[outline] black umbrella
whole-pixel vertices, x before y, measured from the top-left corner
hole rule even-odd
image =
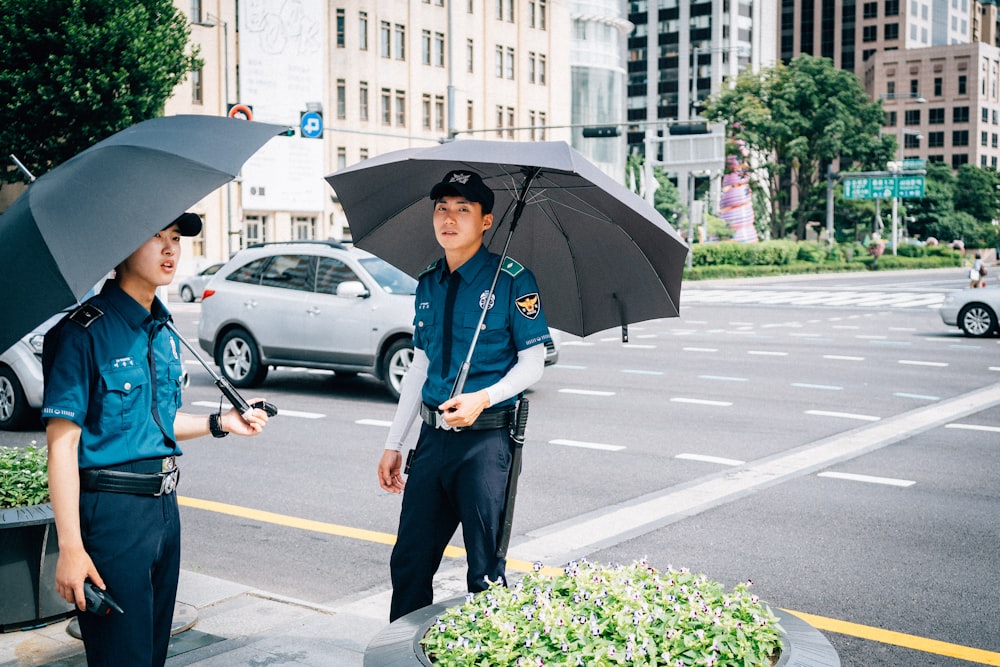
[[[536,273],[547,319],[551,326],[580,336],[622,325],[649,319],[678,316],[681,278],[688,249],[674,229],[646,202],[608,176],[564,142],[509,142],[464,140],[418,149],[407,149],[381,155],[326,176],[345,210],[354,243],[415,276],[443,254],[431,230],[432,204],[428,197],[431,188],[451,169],[475,170],[495,193],[494,215],[498,222],[485,239],[490,250],[501,255],[509,242],[509,255]]]
[[[286,127],[217,117],[192,115],[157,118],[136,124],[92,146],[31,183],[27,190],[0,216],[0,275],[4,289],[4,312],[0,322],[0,350],[7,348],[30,329],[61,309],[71,306],[122,260],[191,205],[236,176],[244,162],[263,145]]]

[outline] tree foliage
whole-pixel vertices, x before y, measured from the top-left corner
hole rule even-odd
[[[189,71],[199,66],[197,54],[188,50],[189,30],[186,19],[170,0],[48,0],[44,4],[20,0],[0,0],[0,56],[4,62],[0,74],[0,156],[16,155],[37,177],[93,144],[133,124],[160,115],[165,102]],[[27,180],[21,172],[10,166],[0,170],[0,183]]]
[[[756,160],[759,171],[757,186],[768,193],[768,216],[771,220],[773,237],[782,239],[791,228],[803,239],[809,211],[804,206],[792,211],[791,189],[795,190],[800,202],[813,201],[815,191],[824,189],[825,166],[839,159],[841,164],[856,163],[866,167],[882,163],[891,154],[895,141],[890,136],[879,137],[879,129],[885,120],[881,103],[871,103],[855,74],[834,68],[830,60],[802,54],[786,66],[781,64],[757,73],[743,72],[733,85],[712,96],[706,104],[705,115],[712,120],[728,122],[737,137],[745,140]]]

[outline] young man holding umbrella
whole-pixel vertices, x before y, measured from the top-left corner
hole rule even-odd
[[[478,174],[467,170],[449,172],[429,193],[434,204],[433,232],[445,255],[421,273],[415,299],[414,360],[403,381],[400,399],[378,468],[379,485],[386,491],[404,494],[396,543],[390,561],[393,590],[390,621],[433,602],[433,578],[449,541],[461,523],[468,557],[467,585],[470,592],[485,590],[488,581],[505,581],[505,558],[496,555],[512,454],[509,432],[518,395],[541,377],[544,367],[544,342],[550,338],[534,274],[508,257],[499,271],[500,256],[487,252],[482,235],[492,227],[494,195]],[[417,415],[423,422],[404,485],[400,447]],[[457,381],[485,307],[486,311],[464,387]]]
[[[180,531],[176,496],[178,441],[211,434],[220,438],[231,432],[250,437],[262,432],[268,413],[257,408],[246,422],[235,409],[206,416],[180,413],[182,368],[179,341],[166,327],[171,315],[155,295],[157,287],[170,284],[179,261],[181,236],[195,236],[201,229],[200,217],[186,212],[117,265],[115,279],[107,281],[99,294],[71,313],[46,335],[43,359],[45,389],[42,416],[46,423],[49,463],[49,486],[59,539],[56,585],[59,594],[82,611],[86,609],[85,580],[106,591],[124,613],[110,611],[107,615],[77,614],[90,667],[117,665],[158,666],[165,664],[179,575]]]

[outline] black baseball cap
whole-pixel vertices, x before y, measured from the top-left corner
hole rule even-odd
[[[200,216],[194,213],[189,212],[185,212],[165,227],[164,229],[173,225],[177,225],[179,231],[182,236],[190,237],[198,235],[202,228],[202,222]]]
[[[494,203],[494,192],[484,184],[480,175],[472,171],[466,170],[454,170],[447,173],[439,183],[435,184],[430,193],[431,200],[437,200],[444,196],[461,196],[472,202],[476,202],[481,204],[483,214],[491,213]]]

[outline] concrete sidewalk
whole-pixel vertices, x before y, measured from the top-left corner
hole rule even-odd
[[[178,595],[180,616],[189,615],[196,624],[172,638],[167,666],[197,665],[207,667],[230,667],[252,665],[292,665],[298,667],[361,667],[368,642],[388,624],[389,591],[376,591],[329,607],[273,594],[236,583],[182,570]],[[69,620],[44,627],[0,634],[0,667],[24,667],[38,665],[57,667],[86,667],[82,643],[67,633]],[[435,580],[435,595],[440,600],[465,593],[463,562],[461,567],[443,568]]]

